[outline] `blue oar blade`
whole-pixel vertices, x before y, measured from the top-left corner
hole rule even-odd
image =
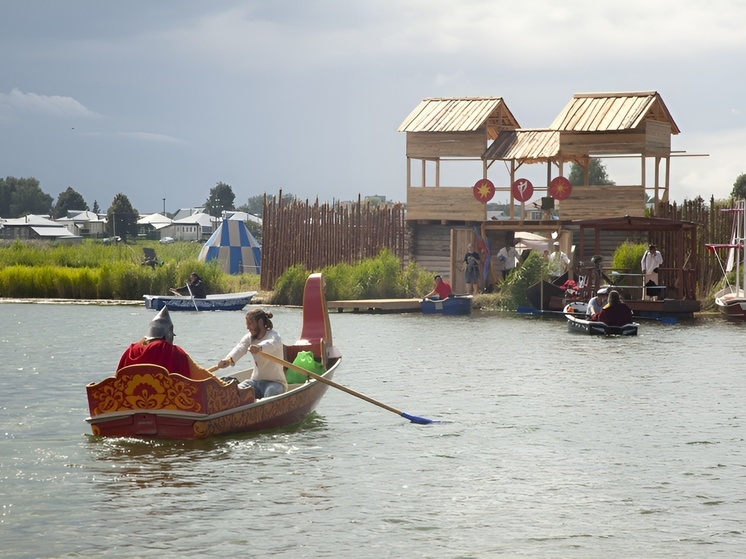
[[[678,320],[674,317],[662,317],[658,318],[659,322],[667,324],[677,324]]]
[[[406,419],[407,419],[413,423],[425,425],[426,424],[430,424],[435,423],[433,420],[413,415],[408,414],[402,411],[401,416]]]

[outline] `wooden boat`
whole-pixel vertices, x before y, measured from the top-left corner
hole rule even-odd
[[[144,295],[145,305],[146,309],[160,310],[165,306],[171,311],[209,311],[220,310],[227,311],[242,310],[252,299],[257,293],[255,290],[249,292],[245,292],[226,294],[217,294],[209,295],[205,298],[194,298],[186,296],[178,296]]]
[[[239,389],[237,381],[225,384],[217,378],[195,381],[155,365],[133,365],[120,369],[114,376],[86,386],[90,413],[87,419],[94,435],[101,436],[170,439],[197,439],[223,434],[257,431],[286,426],[300,422],[314,410],[329,386],[315,379],[299,384],[288,385],[288,392],[256,401],[252,389]],[[292,362],[299,351],[311,351],[325,366],[324,378],[331,380],[341,362],[341,355],[332,342],[332,332],[326,305],[323,275],[313,273],[305,283],[302,313],[302,331],[299,339],[291,346],[284,347],[286,360]],[[250,377],[251,371],[230,375],[241,379]]]
[[[534,309],[560,311],[564,308],[566,292],[560,285],[544,280],[532,284],[526,290],[526,295],[529,302]],[[560,279],[564,283],[567,277],[565,273]]]
[[[421,310],[422,314],[462,315],[467,315],[471,313],[472,307],[473,296],[455,296],[443,300],[439,299],[423,299],[421,302]]]
[[[746,294],[744,290],[746,286],[746,251],[744,251],[744,233],[746,229],[746,213],[744,209],[746,201],[740,199],[734,208],[724,209],[724,211],[734,212],[738,214],[733,221],[733,228],[730,243],[722,244],[706,244],[707,249],[714,253],[718,260],[726,282],[726,286],[715,294],[715,304],[719,312],[728,318],[738,320],[746,320]],[[727,249],[727,264],[724,265],[717,251],[721,249]],[[731,285],[728,281],[728,274],[732,269],[735,264],[735,285]]]
[[[617,336],[636,336],[639,324],[635,322],[620,326],[612,326],[602,322],[589,320],[586,314],[586,310],[581,304],[573,303],[567,305],[563,310],[567,319],[568,331],[592,335]]]

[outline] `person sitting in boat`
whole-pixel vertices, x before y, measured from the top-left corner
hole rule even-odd
[[[162,366],[172,373],[176,373],[195,380],[201,380],[209,378],[216,378],[209,371],[197,364],[185,350],[173,343],[174,337],[174,328],[167,307],[163,307],[150,324],[146,336],[139,341],[131,344],[120,357],[117,370],[129,365],[146,363]]]
[[[282,365],[263,357],[261,353],[265,352],[284,360],[284,350],[282,341],[279,334],[274,330],[272,321],[273,313],[256,308],[248,311],[245,317],[248,332],[228,354],[225,358],[218,362],[217,367],[221,369],[232,366],[247,353],[253,354],[255,364],[251,378],[239,384],[239,388],[253,387],[256,399],[268,397],[283,393],[287,390],[287,381]]]
[[[601,287],[597,292],[595,296],[588,302],[586,314],[589,317],[599,314],[606,302],[608,291],[608,287]]]
[[[192,272],[184,287],[178,288],[172,288],[170,291],[176,295],[185,296],[191,296],[202,299],[206,298],[206,288],[201,278],[196,272]]]
[[[450,283],[444,280],[441,275],[435,275],[434,280],[435,284],[433,290],[424,296],[423,299],[431,299],[429,298],[444,300],[448,298],[454,297]]]
[[[608,302],[599,313],[592,318],[592,320],[604,323],[609,326],[623,326],[633,322],[632,312],[629,306],[621,300],[619,292],[615,290],[611,290],[608,295]]]

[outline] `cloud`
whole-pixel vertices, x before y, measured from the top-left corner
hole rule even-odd
[[[100,116],[83,105],[72,97],[54,95],[50,96],[33,93],[25,93],[14,87],[9,94],[0,93],[0,107],[18,113],[24,113],[51,116],[62,119],[95,118]]]
[[[118,137],[128,139],[143,140],[141,141],[163,144],[169,144],[188,145],[187,141],[169,135],[144,132],[84,132],[80,135],[90,136],[107,137]]]

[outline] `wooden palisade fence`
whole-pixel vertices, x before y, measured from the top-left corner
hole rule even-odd
[[[724,212],[720,210],[734,208],[735,202],[729,199],[716,201],[714,197],[710,198],[708,205],[703,198],[699,197],[691,201],[685,201],[679,206],[675,203],[660,203],[656,213],[658,217],[688,221],[698,224],[697,239],[697,253],[695,262],[697,262],[696,279],[698,290],[698,298],[704,298],[711,290],[713,286],[722,280],[722,272],[715,255],[706,249],[705,244],[710,243],[725,243],[730,241],[734,219],[743,219],[743,216],[734,212]],[[665,251],[672,241],[664,236],[656,240],[665,257]]]
[[[277,197],[265,196],[264,205],[262,238],[261,289],[272,290],[277,279],[289,268],[300,264],[310,271],[318,271],[327,266],[343,263],[353,264],[378,255],[384,247],[404,262],[409,261],[409,229],[406,223],[404,206],[399,203],[392,205],[372,205],[358,198],[356,204],[319,204],[318,198],[314,203],[282,200],[282,191]],[[690,201],[685,201],[679,206],[675,203],[659,203],[655,216],[697,223],[697,255],[690,260],[696,263],[697,298],[702,298],[723,278],[716,257],[706,249],[705,243],[723,243],[729,241],[734,219],[743,219],[737,213],[719,211],[734,206],[733,200],[716,200],[712,196],[708,204],[700,197]],[[664,254],[673,249],[674,235],[663,233],[652,237]]]
[[[308,271],[318,271],[327,266],[343,263],[353,264],[378,255],[385,248],[402,260],[407,259],[405,210],[402,204],[386,205],[372,205],[359,199],[356,203],[344,205],[319,204],[318,199],[313,203],[283,200],[282,191],[277,197],[265,197],[264,202],[262,234],[261,289],[272,290],[275,283],[285,270],[296,265],[303,265]]]

